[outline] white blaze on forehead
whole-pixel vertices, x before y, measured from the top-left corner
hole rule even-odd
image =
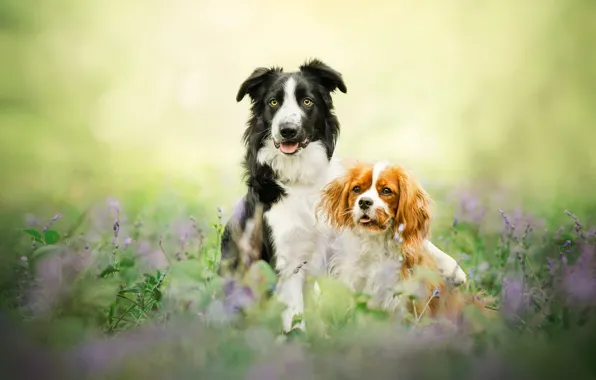
[[[373,171],[371,187],[366,191],[359,196],[355,204],[358,205],[358,201],[362,198],[365,197],[369,198],[373,200],[373,205],[369,208],[372,214],[377,208],[381,208],[388,212],[389,212],[388,206],[380,197],[376,188],[376,185],[382,172],[389,166],[389,163],[385,161],[381,161],[376,163],[373,167]]]
[[[371,188],[376,188],[376,183],[377,183],[381,173],[388,167],[389,163],[385,161],[380,161],[382,162],[377,162],[373,167],[372,185]]]
[[[280,133],[280,125],[287,123],[296,125],[298,128],[301,124],[301,121],[304,114],[296,99],[296,91],[297,83],[295,77],[291,77],[284,83],[284,98],[278,100],[281,104],[280,108],[276,113],[272,121],[272,135],[275,140],[278,141],[282,140]]]

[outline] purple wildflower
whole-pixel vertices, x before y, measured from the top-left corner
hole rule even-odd
[[[435,287],[432,294],[432,298],[440,298],[440,289],[437,287]]]
[[[513,279],[504,278],[502,282],[503,292],[502,290],[503,298],[503,310],[509,315],[518,314],[522,310],[524,302],[524,288],[523,281],[517,278]]]
[[[483,219],[486,213],[486,209],[484,208],[480,199],[470,191],[466,190],[461,193],[459,197],[460,215],[461,219],[475,224],[479,224]]]
[[[511,230],[509,231],[513,232],[515,228],[515,225],[512,224],[509,219],[505,213],[502,209],[498,210],[498,211],[501,215],[505,224],[506,229]]]
[[[567,210],[565,210],[565,214],[572,218],[574,221],[574,227],[577,235],[585,239],[585,235],[584,235],[582,230],[582,226],[580,222],[578,217]]]
[[[226,292],[226,298],[224,302],[224,307],[227,312],[233,313],[238,311],[250,305],[254,300],[254,296],[253,292],[251,288],[247,286],[239,286],[234,282],[230,281],[225,287],[224,292]]]
[[[48,224],[44,226],[43,231],[44,232],[46,232],[57,220],[61,218],[61,214],[57,214],[53,217],[52,217]]]

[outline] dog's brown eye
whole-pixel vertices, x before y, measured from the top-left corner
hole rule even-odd
[[[277,100],[276,99],[272,99],[269,101],[269,105],[272,107],[276,107],[279,104]]]
[[[381,194],[384,195],[391,195],[392,193],[391,189],[390,189],[386,187],[385,187],[381,190]]]
[[[304,105],[308,107],[310,107],[313,103],[311,99],[307,98],[306,97],[303,101]]]
[[[360,192],[360,187],[358,186],[354,186],[356,187],[353,187],[352,191],[357,194]]]

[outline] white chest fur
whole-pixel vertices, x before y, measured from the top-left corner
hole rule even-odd
[[[259,162],[267,164],[276,172],[278,183],[287,194],[263,215],[271,228],[271,239],[275,249],[276,265],[279,272],[279,281],[277,291],[279,300],[285,303],[287,307],[282,316],[283,327],[286,332],[291,329],[293,316],[302,313],[304,308],[303,291],[305,274],[317,275],[324,273],[327,241],[330,229],[323,223],[317,223],[315,209],[323,188],[329,181],[340,173],[342,169],[341,164],[334,160],[329,161],[325,148],[320,142],[313,142],[296,156],[284,156],[270,142],[259,151],[258,158]]]
[[[296,156],[286,156],[282,154],[274,147],[272,142],[268,142],[266,146],[259,151],[258,160],[271,166],[278,178],[278,184],[286,191],[286,196],[272,206],[270,210],[264,215],[271,228],[272,241],[276,252],[277,267],[282,277],[292,274],[299,265],[303,270],[316,274],[321,272],[324,259],[326,231],[329,230],[321,223],[317,223],[315,215],[315,208],[321,194],[322,188],[343,169],[338,161],[334,160],[329,161],[326,151],[322,143],[317,141],[310,144]]]
[[[323,258],[319,253],[324,252],[322,236],[316,227],[315,204],[319,195],[319,190],[313,186],[296,185],[292,186],[283,186],[287,194],[281,201],[276,203],[264,216],[271,227],[271,235],[276,252],[277,269],[281,272],[287,271],[292,272],[299,266],[311,272],[320,272],[316,269],[321,267]]]
[[[330,275],[337,278],[353,290],[370,296],[369,306],[395,311],[401,310],[402,305],[400,296],[396,296],[396,285],[399,283],[402,263],[402,258],[398,246],[381,234],[377,239],[368,237],[364,239],[350,231],[345,231],[336,242],[335,253],[330,263],[329,268]]]

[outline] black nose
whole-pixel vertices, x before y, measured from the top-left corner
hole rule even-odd
[[[285,124],[280,127],[280,132],[281,136],[285,139],[291,139],[296,137],[298,133],[298,128],[292,125]]]
[[[364,197],[360,199],[358,203],[359,205],[362,210],[366,210],[371,206],[373,205],[373,201],[372,199],[367,197]]]

